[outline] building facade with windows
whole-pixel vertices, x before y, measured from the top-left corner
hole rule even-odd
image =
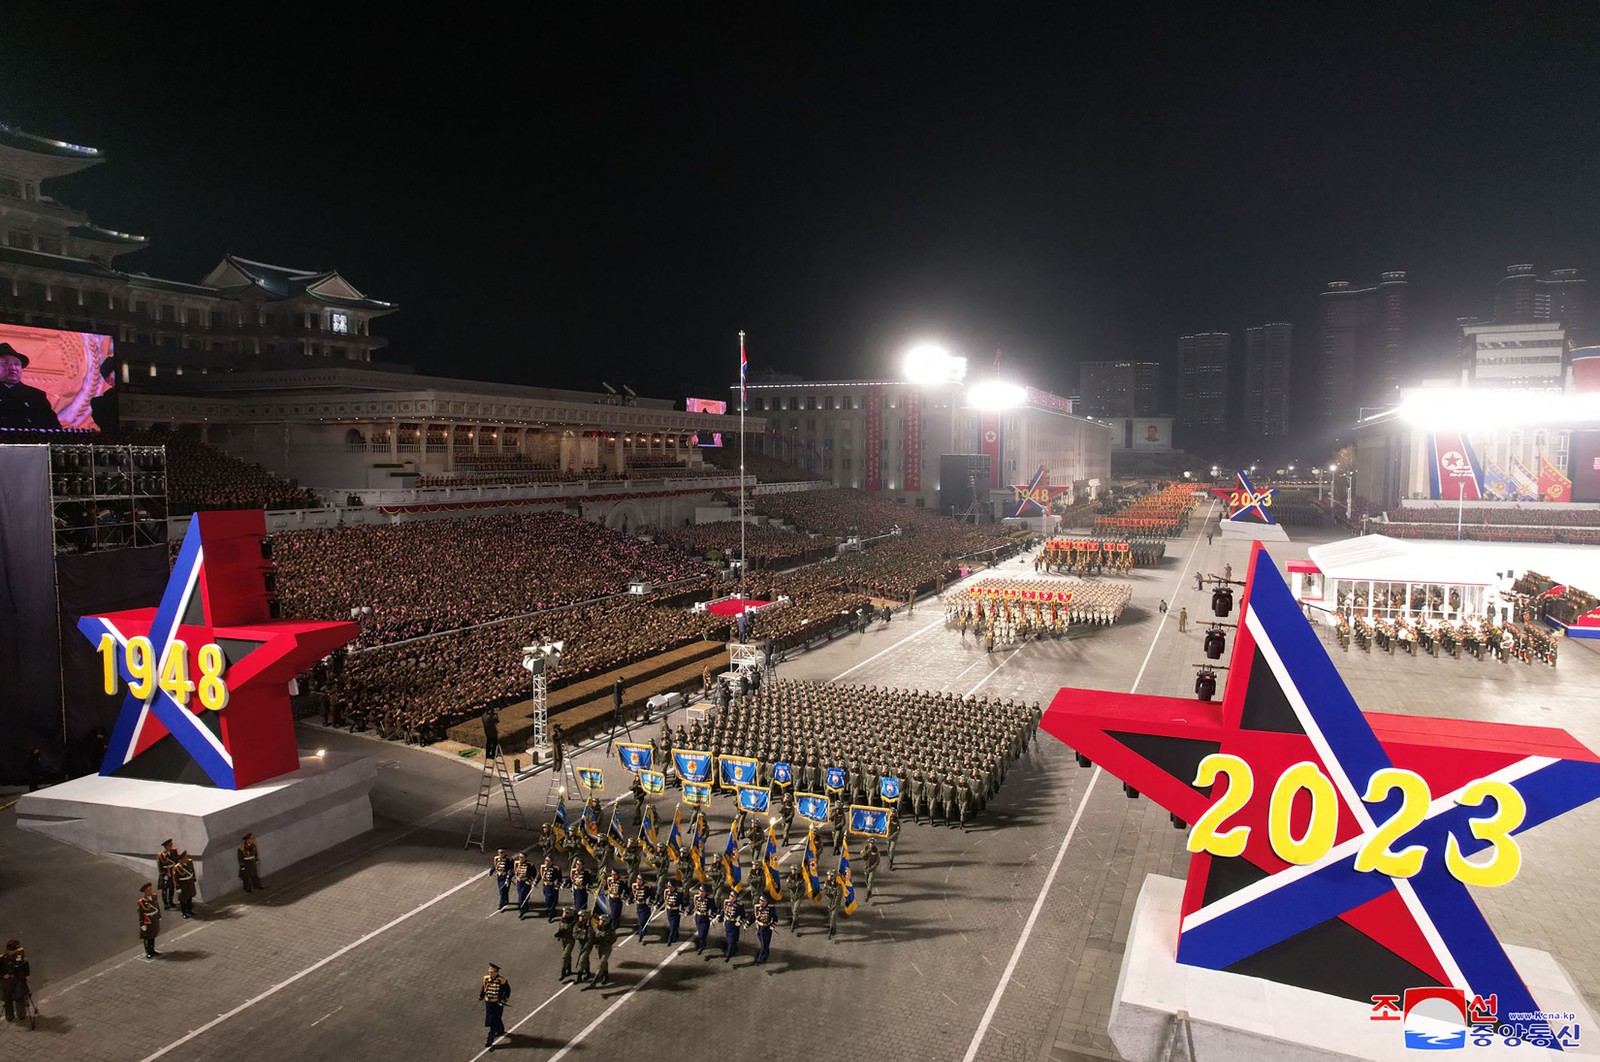
[[[1021,403],[1004,411],[971,408],[960,385],[854,380],[755,384],[748,387],[748,431],[760,433],[761,452],[809,470],[838,486],[856,488],[919,507],[938,507],[940,455],[989,453],[991,460],[991,490],[1002,491],[1014,484],[1027,483],[1040,464],[1047,467],[1051,485],[1075,487],[1075,492],[1092,491],[1109,478],[1113,428],[1102,421],[1076,414],[1066,399],[1029,387]]]
[[[1150,417],[1159,414],[1161,366],[1155,362],[1117,361],[1084,362],[1080,367],[1079,399],[1074,408],[1081,413],[1098,418]]]
[[[1376,285],[1358,288],[1345,281],[1332,281],[1320,296],[1321,322],[1319,334],[1314,414],[1317,426],[1328,439],[1348,438],[1363,409],[1373,411],[1394,406],[1409,359],[1410,328],[1406,274],[1401,270],[1382,273]]]
[[[1267,438],[1286,436],[1289,429],[1289,392],[1292,355],[1292,324],[1279,322],[1246,328],[1245,343],[1243,402],[1243,426],[1250,436]]]
[[[1211,442],[1219,438],[1227,431],[1229,413],[1228,392],[1233,338],[1227,332],[1207,332],[1180,337],[1178,344],[1177,428],[1181,441],[1188,445]]]

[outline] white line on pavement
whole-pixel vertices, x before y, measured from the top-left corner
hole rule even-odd
[[[592,1021],[548,1061],[557,1062],[568,1054],[584,1040],[586,1036],[606,1020],[668,964],[691,946],[689,941],[684,941],[610,1006]]]
[[[963,1062],[973,1062],[1012,977],[1067,850],[1074,836],[1091,793],[1102,770],[1097,764],[1091,775],[1068,829],[1008,963],[992,996],[963,1058]],[[1168,615],[1163,612],[1152,635],[1150,646],[1129,692],[1135,692],[1142,679]],[[1188,572],[1199,544],[1198,533],[1195,544],[1179,573],[1174,588],[1174,598]],[[1207,513],[1207,519],[1215,505],[1214,501]]]
[[[932,629],[943,624],[943,618],[931,622],[922,628],[905,637],[888,647],[861,661],[832,678],[829,682],[836,682],[858,669],[892,651]]]
[[[574,986],[578,982],[569,982],[529,1013],[517,1022],[507,1030],[507,1035],[514,1032],[531,1019],[562,994]],[[470,1062],[476,1062],[490,1051],[487,1047],[471,1058]]]
[[[973,687],[963,696],[968,697],[973,696],[980,688],[1002,668],[1013,659],[1021,650],[1021,646],[1012,650],[1011,654],[997,666],[990,671]]]

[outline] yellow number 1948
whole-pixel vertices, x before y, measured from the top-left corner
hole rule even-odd
[[[157,690],[165,691],[179,706],[187,706],[192,695],[197,696],[202,706],[208,710],[219,711],[228,704],[229,692],[223,676],[228,663],[221,649],[215,642],[201,646],[196,654],[200,675],[198,684],[190,680],[188,646],[181,640],[172,640],[164,657],[158,661],[150,639],[144,636],[131,637],[121,646],[109,633],[102,636],[98,648],[102,657],[104,688],[108,695],[116,695],[119,684],[118,650],[121,649],[121,664],[128,676],[128,690],[138,699],[148,702]]]

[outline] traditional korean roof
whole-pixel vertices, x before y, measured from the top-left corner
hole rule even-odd
[[[0,145],[37,154],[79,160],[90,164],[104,160],[104,155],[97,149],[43,137],[27,133],[16,127],[5,123],[0,123]]]
[[[90,224],[82,224],[68,229],[68,236],[98,243],[121,246],[129,249],[140,248],[148,245],[147,237],[112,230]]]
[[[332,305],[357,307],[389,313],[397,308],[395,304],[367,297],[335,270],[315,271],[275,265],[228,254],[202,282],[206,285],[226,292],[255,287],[277,300],[305,296]]]

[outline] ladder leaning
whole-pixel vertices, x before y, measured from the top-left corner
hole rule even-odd
[[[482,852],[485,848],[488,815],[494,789],[498,785],[503,795],[510,825],[513,829],[526,830],[528,826],[515,793],[513,781],[506,764],[503,752],[499,752],[494,756],[485,758],[480,778],[480,786],[465,847],[476,847]]]
[[[544,801],[544,807],[547,811],[556,807],[559,799],[565,796],[572,796],[578,792],[578,786],[571,758],[564,755],[560,768],[549,772],[550,779]]]

